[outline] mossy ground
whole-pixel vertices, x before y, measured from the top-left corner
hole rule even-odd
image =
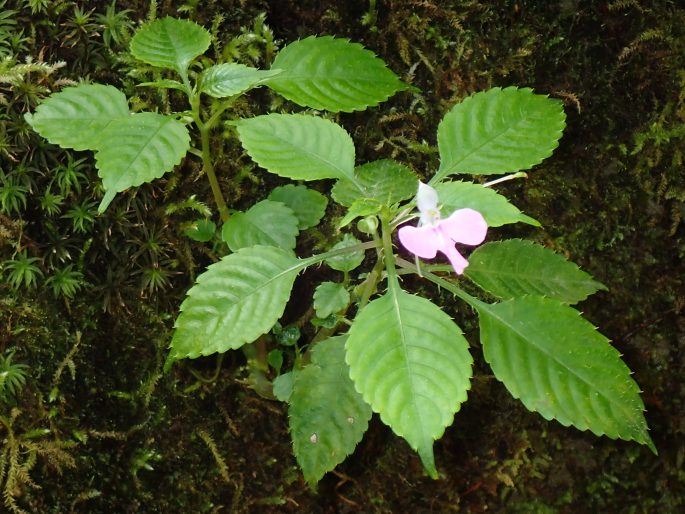
[[[658,457],[634,444],[597,437],[545,421],[509,397],[483,364],[473,323],[465,324],[476,361],[476,376],[468,400],[435,448],[441,480],[425,478],[416,455],[376,419],[353,456],[322,480],[316,493],[306,488],[291,452],[284,406],[258,398],[246,384],[242,357],[229,353],[215,382],[199,382],[190,369],[209,377],[214,371],[214,357],[179,364],[168,375],[161,372],[175,307],[191,280],[180,278],[162,300],[122,291],[123,306],[104,314],[92,291],[69,303],[50,300],[48,295],[17,294],[4,287],[0,311],[0,349],[17,348],[15,360],[30,364],[30,379],[15,403],[21,412],[13,425],[17,435],[36,428],[51,428],[50,438],[72,442],[73,466],[63,465],[61,476],[41,457],[29,473],[37,486],[15,491],[18,504],[30,513],[352,512],[675,513],[685,509],[685,386],[685,331],[683,278],[685,177],[681,158],[685,120],[685,9],[670,1],[634,2],[431,1],[323,2],[286,0],[229,2],[216,0],[195,9],[193,17],[209,27],[216,12],[227,13],[222,28],[229,38],[263,11],[277,39],[287,42],[308,34],[331,34],[359,41],[380,55],[394,71],[423,91],[418,95],[402,93],[374,110],[338,117],[354,136],[360,162],[397,155],[421,174],[430,174],[437,157],[425,148],[435,144],[436,125],[448,107],[468,94],[494,86],[522,85],[564,100],[569,125],[554,156],[530,172],[527,180],[501,188],[523,210],[543,223],[543,229],[519,228],[492,231],[492,235],[530,237],[571,258],[610,288],[581,305],[584,314],[614,342],[641,385]],[[224,187],[247,205],[266,190],[263,176],[234,185],[225,166]],[[119,2],[141,19],[147,11],[147,2]],[[259,112],[270,99],[259,92],[248,107]],[[162,1],[159,13],[176,14],[177,2]],[[179,187],[202,188],[181,177]],[[236,147],[227,145],[226,164]]]

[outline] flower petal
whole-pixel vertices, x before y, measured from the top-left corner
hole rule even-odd
[[[484,218],[478,211],[468,208],[457,210],[447,218],[439,222],[436,228],[453,241],[464,244],[471,245],[477,245],[483,242],[486,236],[487,228],[487,224]]]
[[[438,203],[438,192],[432,187],[419,181],[417,195],[416,193],[417,208],[421,214],[426,214],[430,210],[436,210]]]
[[[415,227],[410,225],[406,225],[399,229],[398,233],[398,237],[403,246],[412,253],[420,257],[430,259],[435,257],[440,246],[442,237],[437,232],[434,227],[429,226],[421,227]]]
[[[442,247],[438,249],[444,254],[445,254],[457,274],[463,274],[464,269],[468,266],[468,262],[456,249],[453,243],[447,243]]]

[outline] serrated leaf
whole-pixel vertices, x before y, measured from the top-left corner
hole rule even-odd
[[[412,197],[416,192],[418,179],[411,169],[401,163],[388,159],[383,159],[364,164],[355,169],[356,180],[354,183],[348,180],[338,180],[331,191],[334,201],[349,208],[355,201],[365,198],[375,200],[384,205],[390,206]]]
[[[364,259],[364,252],[360,250],[361,251],[354,251],[326,259],[328,266],[335,270],[343,272],[349,272],[360,266]],[[351,247],[362,243],[358,239],[350,234],[345,234],[342,240],[335,244],[330,250],[334,250]]]
[[[132,114],[125,118],[113,120],[102,133],[101,138],[108,143],[100,147],[96,154],[96,165],[106,193],[98,208],[98,212],[103,212],[117,193],[160,177],[178,164],[185,155],[190,145],[190,139],[188,131],[184,124],[172,117],[150,112]]]
[[[238,134],[243,146],[252,159],[271,173],[297,180],[314,180],[328,178],[346,178],[354,181],[354,168],[355,150],[351,137],[342,127],[328,120],[319,117],[296,114],[270,114],[236,121]]]
[[[606,338],[601,334],[575,310],[553,299],[530,296],[510,300],[492,305],[482,304],[478,307],[484,356],[491,366],[496,377],[502,381],[514,398],[520,399],[529,410],[539,412],[546,420],[555,419],[565,426],[573,425],[580,430],[591,430],[594,434],[636,441],[656,451],[647,431],[643,403],[639,395],[639,388],[630,376],[630,371]]]
[[[289,422],[295,456],[309,485],[313,487],[322,478],[325,473],[333,469],[352,453],[366,431],[372,414],[371,408],[356,390],[349,376],[349,371],[345,361],[345,336],[328,339],[317,344],[312,351],[312,362],[297,373],[289,403]]]
[[[316,289],[313,296],[314,302],[314,307],[317,317],[322,318],[326,318],[332,314],[336,313],[347,307],[350,301],[350,294],[342,284],[328,281],[321,283]]]
[[[225,222],[222,228],[222,238],[233,252],[243,248],[256,245],[274,246],[289,250],[295,249],[296,243],[296,237],[299,233],[298,226],[298,220],[290,208],[281,203],[268,200],[262,200],[245,212],[237,212],[232,214],[229,220]]]
[[[466,276],[486,291],[497,297],[506,299],[530,295],[544,296],[556,299],[562,302],[573,304],[583,300],[601,289],[607,290],[604,285],[592,279],[590,275],[579,269],[576,264],[567,260],[562,256],[544,247],[525,240],[513,239],[504,241],[491,242],[481,246],[474,251],[469,258],[469,265],[465,271]]]
[[[273,189],[267,198],[270,200],[280,202],[292,209],[298,220],[298,229],[303,230],[317,225],[324,216],[328,201],[326,197],[317,191],[310,189],[305,186],[289,184],[290,185],[280,186]]]
[[[540,223],[535,219],[524,214],[504,197],[490,188],[478,184],[458,181],[442,182],[435,186],[440,200],[442,214],[445,219],[456,210],[462,208],[471,208],[481,213],[485,219],[489,227],[496,227],[512,223],[521,222],[540,227]]]
[[[440,123],[438,129],[438,146],[441,160],[439,169],[433,181],[439,181],[449,175],[457,173],[484,174],[507,173],[530,168],[548,157],[557,146],[565,124],[565,116],[561,102],[533,93],[531,89],[511,87],[505,89],[495,88],[469,96],[465,100],[453,107]]]
[[[26,114],[26,119],[33,129],[50,142],[64,148],[72,148],[76,150],[97,150],[102,133],[112,121],[129,117],[128,103],[124,94],[113,86],[94,84],[82,84],[53,94],[37,107],[33,115]]]
[[[268,80],[267,85],[288,99],[302,106],[328,110],[333,112],[362,110],[370,106],[374,106],[384,101],[397,92],[410,88],[387,68],[384,62],[359,44],[328,36],[318,37],[312,36],[305,39],[291,43],[280,51],[273,62],[272,68],[282,70],[282,73]]]
[[[254,87],[263,83],[268,78],[279,74],[281,70],[262,70],[235,63],[224,63],[211,66],[202,72],[200,80],[200,92],[204,93],[216,98],[221,98],[228,97],[240,94]]]
[[[205,52],[209,47],[211,39],[210,33],[199,25],[191,21],[169,17],[165,17],[144,25],[138,29],[131,40],[130,51],[134,57],[151,65],[174,70],[183,76],[187,71],[188,66],[191,61]]]
[[[295,279],[301,268],[299,260],[290,252],[279,248],[264,246],[253,246],[229,255],[211,266],[197,278],[197,282],[189,291],[181,306],[171,344],[170,358],[174,360],[197,357],[239,348],[246,343],[250,343],[269,330],[283,313]]]
[[[452,423],[454,415],[466,399],[470,383],[472,359],[468,351],[468,343],[457,326],[441,309],[424,298],[409,294],[398,288],[391,287],[386,295],[369,303],[357,316],[349,332],[346,359],[350,367],[350,376],[364,399],[394,432],[405,439],[419,454],[426,469],[432,477],[437,478],[432,449],[433,441],[442,436],[444,429]]]

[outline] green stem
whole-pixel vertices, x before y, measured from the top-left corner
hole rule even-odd
[[[211,377],[207,378],[205,377],[199,372],[191,368],[189,368],[190,373],[198,380],[203,383],[208,384],[214,383],[217,379],[220,373],[222,364],[224,357],[225,353],[218,353],[215,369]]]
[[[210,139],[210,132],[219,116],[212,116],[206,123],[202,121],[200,105],[200,95],[193,92],[188,82],[187,77],[182,77],[188,89],[188,97],[191,107],[191,115],[200,133],[201,145],[201,156],[203,167],[202,169],[208,178],[213,195],[216,204],[222,221],[226,222],[230,216],[228,208],[215,173],[211,154]]]
[[[392,230],[389,222],[385,217],[381,216],[381,232],[383,247],[383,258],[387,274],[388,289],[396,292],[400,288],[398,278],[397,271],[395,267],[395,257],[391,238]]]
[[[476,309],[488,308],[488,304],[470,295],[454,284],[428,271],[422,270],[422,276],[430,281],[452,293]],[[400,267],[413,273],[418,274],[418,268],[412,263],[403,259],[398,258],[397,262]]]
[[[204,125],[199,119],[195,120],[200,132],[203,169],[209,181],[215,201],[217,205],[221,219],[224,223],[228,220],[230,216],[228,208],[224,198],[217,178],[215,172],[211,156],[209,136],[211,127]]]
[[[308,258],[301,260],[297,267],[299,269],[303,269],[315,264],[317,264],[329,258],[357,251],[362,251],[378,247],[378,243],[374,241],[368,241],[366,242],[346,247],[328,251],[321,254],[314,255]]]

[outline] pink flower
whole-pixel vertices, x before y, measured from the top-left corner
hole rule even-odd
[[[459,209],[454,212],[447,218],[442,220],[440,216],[437,191],[430,186],[419,182],[418,192],[416,196],[420,219],[418,226],[403,226],[398,233],[399,240],[405,248],[419,257],[427,259],[433,259],[439,251],[447,257],[457,274],[462,274],[469,262],[456,250],[455,243],[470,245],[478,245],[484,241],[487,230],[487,223],[479,212],[469,208]]]

